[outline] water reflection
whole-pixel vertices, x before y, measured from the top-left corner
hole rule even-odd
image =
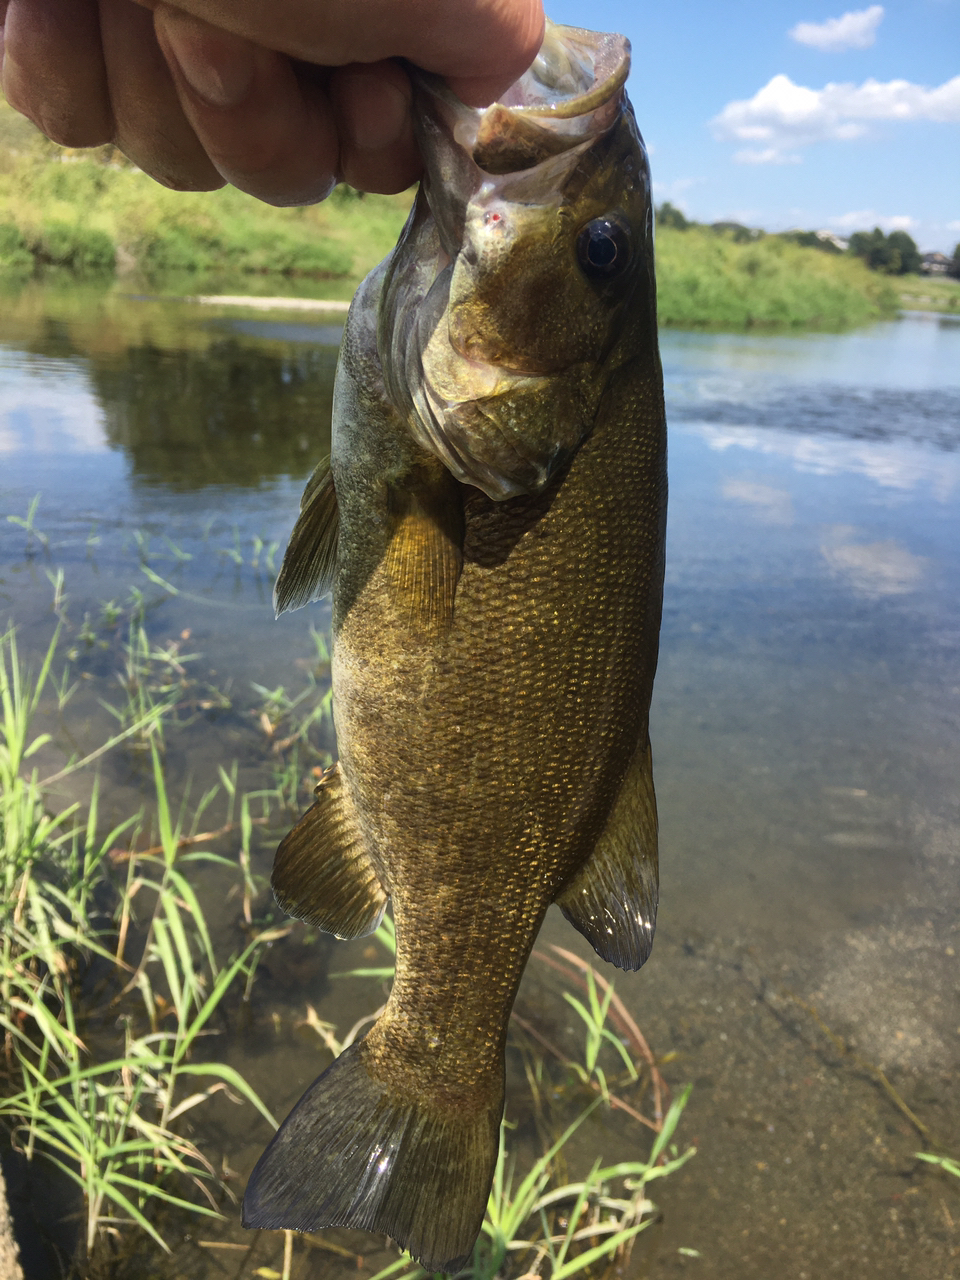
[[[220,316],[176,302],[96,295],[79,300],[69,295],[53,294],[45,311],[35,291],[26,290],[0,319],[0,386],[0,454],[94,453],[108,446],[125,455],[135,479],[181,492],[216,485],[235,487],[257,486],[275,477],[306,475],[328,449],[333,380],[340,327]]]
[[[130,348],[119,357],[91,359],[89,369],[92,389],[103,410],[106,442],[128,454],[136,478],[180,490],[215,485],[246,487],[276,476],[304,474],[329,450],[329,431],[336,348],[274,343],[262,348],[235,338],[222,338],[201,350],[162,350],[148,346]]]
[[[857,530],[846,526],[839,526],[829,531],[830,540],[821,547],[822,554],[829,568],[839,577],[846,580],[858,594],[868,597],[875,597],[906,594],[918,588],[921,584],[929,562],[926,558],[912,553],[893,539],[870,543],[850,540],[856,538]]]
[[[715,429],[714,440],[743,438],[743,433],[783,430],[821,437],[820,452],[832,436],[869,441],[915,441],[950,453],[960,448],[960,371],[956,361],[960,324],[911,318],[850,334],[758,339],[747,335],[715,335],[711,342],[700,335],[665,335],[665,371],[672,422],[709,425]]]

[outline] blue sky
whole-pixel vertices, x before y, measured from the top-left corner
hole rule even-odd
[[[552,0],[547,9],[554,21],[624,32],[632,42],[634,63],[628,87],[651,157],[657,200],[669,199],[698,221],[734,219],[771,230],[795,227],[832,229],[841,234],[875,225],[906,228],[923,249],[950,252],[960,240],[960,0],[894,0],[890,3],[832,3],[828,0],[734,0],[725,6],[700,0],[672,0],[656,5],[627,0]]]

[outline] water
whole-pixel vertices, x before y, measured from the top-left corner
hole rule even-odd
[[[696,1083],[680,1137],[700,1150],[680,1174],[657,1186],[665,1220],[637,1247],[630,1274],[668,1277],[689,1267],[716,1278],[804,1280],[837,1273],[943,1278],[960,1248],[958,1189],[912,1159],[933,1141],[960,1153],[957,876],[960,856],[960,325],[933,317],[912,316],[849,335],[770,337],[665,333],[662,342],[671,433],[671,504],[664,628],[652,728],[662,829],[662,904],[655,954],[641,975],[618,978],[618,988],[658,1054],[677,1053],[664,1070],[672,1084]],[[268,754],[253,684],[296,692],[325,677],[310,630],[329,621],[325,605],[273,622],[271,551],[290,531],[305,476],[326,450],[337,332],[324,324],[213,314],[180,303],[30,291],[5,301],[0,321],[0,506],[22,519],[39,491],[35,522],[47,549],[16,523],[0,523],[0,598],[28,647],[49,637],[56,565],[65,570],[59,603],[77,668],[89,677],[61,718],[40,772],[52,772],[70,751],[95,746],[109,721],[96,700],[113,682],[121,642],[103,621],[103,601],[124,602],[134,581],[146,595],[151,639],[193,653],[198,688],[229,687],[230,709],[207,708],[169,743],[170,785],[207,786],[221,761],[239,760],[241,782],[259,786]],[[369,982],[328,980],[326,970],[354,965],[369,944],[273,947],[258,978],[259,1008],[275,1014],[276,1036],[244,1035],[226,1049],[277,1111],[292,1103],[322,1064],[302,1021],[307,1000],[343,1031],[371,1002]],[[119,817],[143,800],[144,771],[122,750],[103,763],[109,805]],[[520,1003],[563,1030],[569,1021],[556,984],[532,966]],[[230,1162],[244,1177],[267,1134],[223,1120]],[[635,1155],[623,1125],[601,1123],[589,1138],[609,1160]],[[587,956],[577,934],[551,912],[543,937]],[[237,903],[222,901],[212,915],[223,939],[236,930]],[[923,1138],[882,1080],[931,1132]],[[341,1265],[325,1254],[311,1276]]]

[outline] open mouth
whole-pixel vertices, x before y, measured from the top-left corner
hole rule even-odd
[[[630,63],[629,44],[623,36],[599,34],[548,22],[540,53],[528,71],[506,91],[501,100],[484,109],[469,108],[457,100],[438,77],[417,73],[421,84],[431,93],[453,139],[485,174],[498,175],[522,171],[576,146],[604,131],[616,118]]]

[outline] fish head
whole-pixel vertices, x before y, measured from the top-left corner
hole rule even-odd
[[[408,230],[396,253],[384,294],[387,323],[381,326],[381,356],[391,394],[410,405],[414,434],[443,460],[456,477],[497,499],[542,491],[590,433],[606,383],[633,348],[639,324],[655,343],[651,197],[647,157],[623,88],[629,66],[629,44],[624,38],[551,25],[534,66],[496,103],[482,110],[466,107],[437,79],[417,72],[418,120],[427,173]]]

